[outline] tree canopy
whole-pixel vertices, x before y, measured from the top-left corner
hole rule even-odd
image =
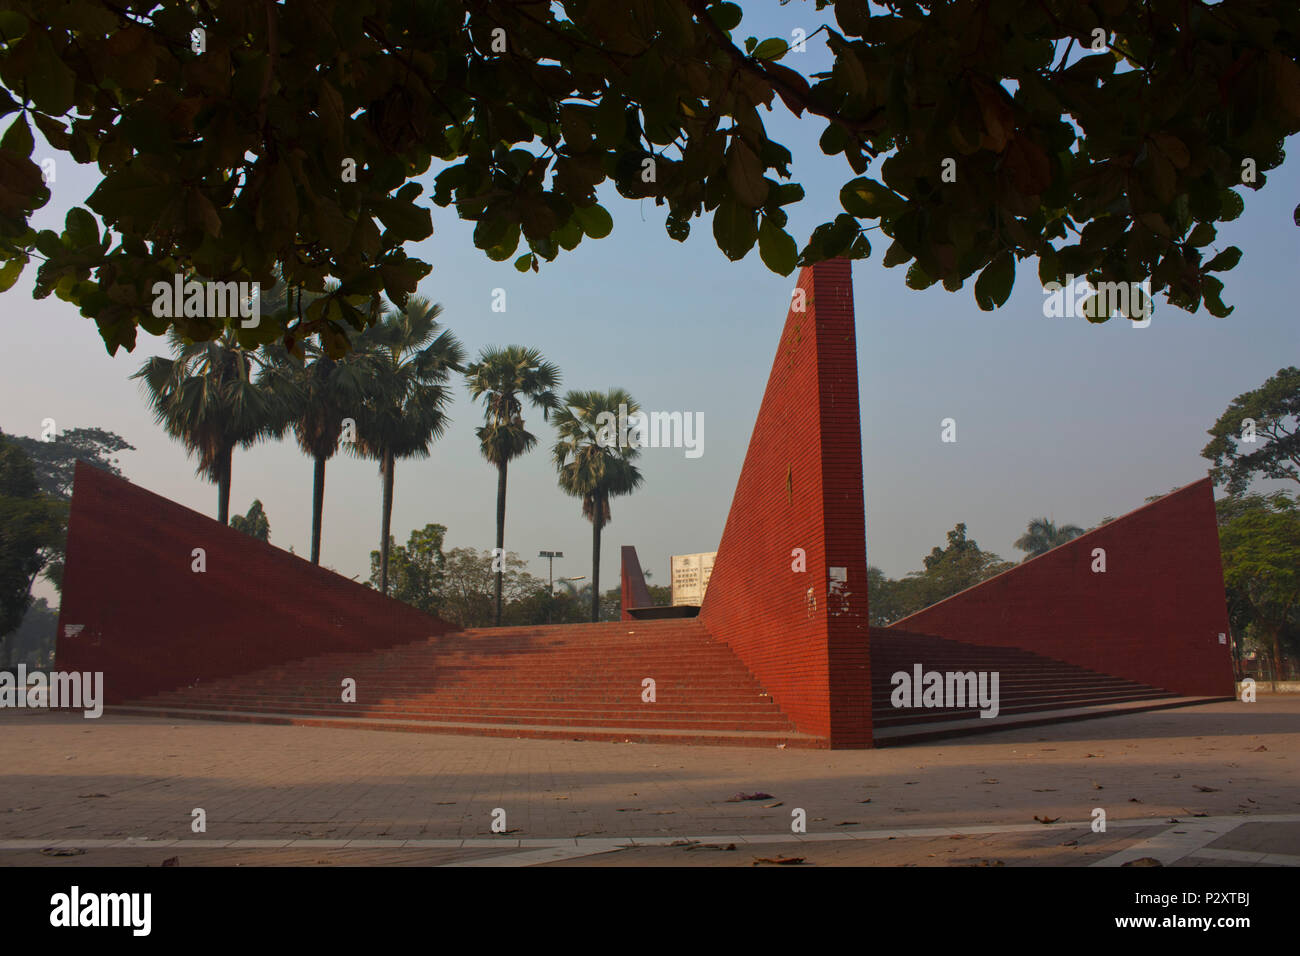
[[[1236,397],[1208,432],[1213,437],[1200,454],[1214,463],[1210,472],[1217,484],[1226,485],[1230,495],[1242,494],[1254,478],[1287,479],[1300,483],[1300,367],[1282,368],[1261,386]]]
[[[1300,7],[1288,0],[808,0],[809,29],[786,38],[745,36],[740,5],[712,0],[283,0],[223,0],[160,4],[150,0],[6,0],[0,10],[0,116],[14,114],[0,140],[0,291],[12,285],[31,258],[39,259],[34,295],[57,294],[95,321],[109,351],[134,348],[137,327],[206,341],[235,326],[244,346],[320,335],[335,357],[349,347],[344,330],[375,321],[366,305],[382,292],[400,306],[432,267],[404,250],[433,231],[419,178],[436,166],[432,202],[475,224],[474,244],[525,271],[613,228],[595,190],[610,181],[621,195],[663,205],[668,236],[683,241],[698,218],[708,221],[718,247],[733,261],[754,250],[778,274],[827,257],[868,257],[875,242],[887,267],[909,263],[908,286],[959,289],[971,277],[978,306],[995,309],[1011,294],[1017,260],[1036,259],[1041,281],[1141,282],[1181,309],[1227,315],[1219,277],[1241,258],[1236,246],[1215,251],[1216,223],[1234,219],[1244,208],[1236,187],[1260,189],[1300,123]],[[291,286],[324,294],[299,315],[283,307],[250,326],[211,315],[155,316],[153,286],[181,274],[272,285],[277,265]],[[788,231],[787,207],[803,198],[788,148],[770,137],[765,116],[780,100],[847,168],[837,210],[801,244]],[[33,230],[30,217],[50,200],[32,127],[58,152],[99,168],[100,184],[59,230]],[[798,57],[815,43],[826,46],[831,68],[812,73]]]
[[[41,492],[34,469],[23,449],[0,433],[0,639],[20,625],[31,601],[30,588],[61,543],[67,510],[65,504]]]
[[[115,475],[122,476],[116,453],[136,450],[125,439],[113,432],[96,427],[66,429],[48,441],[26,436],[6,436],[28,456],[39,491],[60,504],[55,513],[61,525],[57,540],[46,544],[45,561],[41,574],[61,592],[66,555],[67,518],[72,497],[76,462],[80,460]]]
[[[1283,634],[1295,625],[1300,607],[1300,505],[1294,497],[1279,492],[1266,496],[1257,495],[1235,496],[1220,500],[1218,510],[1224,578],[1235,624],[1250,632],[1268,652],[1273,661],[1274,680],[1278,680],[1283,658]]]
[[[66,429],[49,441],[23,436],[9,436],[27,455],[31,462],[39,488],[44,493],[65,502],[71,502],[76,462],[81,460],[117,476],[122,476],[117,453],[136,450],[125,439],[113,432],[96,427]]]
[[[967,537],[966,523],[959,523],[946,534],[947,544],[945,548],[935,547],[923,558],[924,569],[910,573],[901,579],[889,579],[878,567],[868,567],[868,604],[871,623],[880,626],[887,625],[1014,567],[1014,563],[1004,561],[997,554],[982,550],[975,540]]]
[[[230,527],[259,540],[269,543],[270,531],[269,520],[265,513],[263,503],[255,498],[245,516],[235,515],[231,517]]]
[[[1014,545],[1017,549],[1027,552],[1023,560],[1027,561],[1072,540],[1086,532],[1084,528],[1071,524],[1057,526],[1054,521],[1042,516],[1029,520],[1025,534],[1018,538]]]
[[[389,558],[389,595],[434,616],[439,614],[446,599],[444,592],[445,570],[447,559],[443,547],[447,527],[441,524],[429,523],[422,529],[412,529],[406,545],[399,545],[390,539]],[[381,591],[384,585],[381,573],[382,559],[381,551],[370,551],[370,584]]]

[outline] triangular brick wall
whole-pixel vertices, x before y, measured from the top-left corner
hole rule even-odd
[[[634,546],[621,546],[621,620],[626,621],[635,620],[628,609],[654,606],[653,602]]]
[[[103,671],[106,703],[114,703],[324,652],[387,647],[456,629],[451,625],[252,537],[106,472],[79,462],[75,473],[56,653],[57,670]],[[194,571],[194,549],[203,548],[206,571]]]
[[[1234,696],[1235,690],[1230,644],[1218,642],[1229,632],[1212,484],[1208,477],[1176,491],[1000,575],[896,622],[897,629],[977,644],[1017,647],[1098,671],[1190,696]],[[1092,570],[1098,564],[1104,550],[1105,572]]]
[[[856,348],[850,263],[837,259],[801,270],[735,493],[700,616],[713,635],[731,646],[802,732],[827,737],[834,748],[871,746],[871,728],[864,508]],[[844,568],[844,582],[831,586],[831,568]],[[795,549],[802,549],[804,568],[799,570]]]

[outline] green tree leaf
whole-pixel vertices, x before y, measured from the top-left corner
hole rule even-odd
[[[65,221],[65,230],[69,239],[71,239],[74,248],[99,247],[99,236],[98,225],[91,213],[79,207],[73,207],[67,214]]]
[[[23,157],[29,157],[34,147],[34,138],[25,116],[21,114],[16,117],[0,140],[0,147],[13,152]]]
[[[896,193],[879,183],[864,177],[858,177],[845,184],[840,191],[840,203],[849,214],[862,218],[890,217],[900,209],[903,200]]]
[[[740,24],[743,14],[742,8],[737,4],[729,2],[721,2],[708,8],[708,14],[723,31],[731,31]]]
[[[776,61],[785,56],[789,49],[788,43],[783,38],[769,38],[757,44],[751,55],[758,59]]]
[[[764,176],[764,167],[758,157],[741,137],[735,136],[727,153],[727,179],[736,198],[743,204],[752,208],[760,207],[768,200],[769,186]]]
[[[760,222],[758,236],[760,258],[771,271],[784,276],[792,273],[796,267],[798,256],[797,246],[794,239],[771,221],[768,217],[764,216]]]
[[[1235,246],[1231,246],[1214,257],[1202,267],[1204,272],[1228,271],[1235,267],[1243,256],[1241,250]]]
[[[727,257],[733,261],[743,258],[753,246],[757,238],[756,212],[727,197],[714,212],[713,223],[713,232],[718,245]]]
[[[613,220],[609,213],[598,204],[587,206],[575,206],[573,216],[581,226],[584,233],[592,239],[602,239],[609,235],[613,227]]]
[[[1010,252],[1003,252],[993,259],[976,280],[974,292],[977,304],[982,311],[990,311],[1003,305],[1009,296],[1013,286],[1015,277],[1014,258]]]

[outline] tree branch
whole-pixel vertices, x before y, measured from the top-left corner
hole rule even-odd
[[[771,86],[788,106],[793,102],[803,109],[839,125],[857,137],[860,146],[874,158],[878,153],[865,140],[865,136],[877,132],[871,120],[884,108],[875,109],[867,118],[857,120],[849,119],[814,102],[805,80],[803,89],[785,78],[768,70],[761,62],[744,53],[734,45],[728,34],[719,27],[708,14],[705,0],[683,0],[705,29],[735,66]],[[793,76],[800,76],[794,70],[788,70]]]

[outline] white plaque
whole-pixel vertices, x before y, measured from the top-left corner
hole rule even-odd
[[[674,606],[681,605],[701,605],[711,576],[716,552],[685,555],[675,555],[671,557],[672,602]]]

